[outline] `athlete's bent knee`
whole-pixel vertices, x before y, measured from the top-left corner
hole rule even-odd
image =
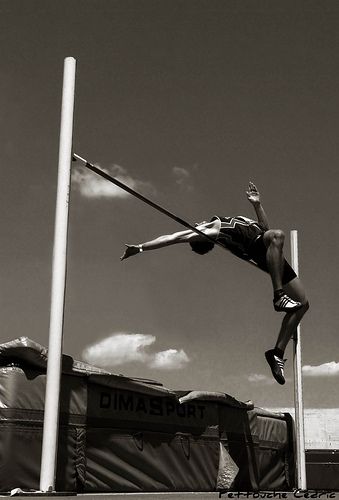
[[[285,235],[283,231],[279,229],[278,230],[274,230],[274,237],[273,239],[278,241],[279,242],[284,242],[285,238]]]
[[[285,238],[285,235],[283,231],[279,229],[275,229],[277,230],[270,230],[265,233],[264,241],[265,240],[266,241],[266,245],[268,245],[268,246],[272,244],[278,246],[282,246],[284,242]]]

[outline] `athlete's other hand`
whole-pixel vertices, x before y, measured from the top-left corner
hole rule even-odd
[[[246,193],[248,199],[250,203],[255,204],[261,203],[260,202],[260,194],[257,188],[254,183],[250,181],[249,183],[248,190]]]
[[[126,249],[124,253],[120,258],[121,261],[126,259],[139,253],[140,253],[140,249],[139,246],[134,245],[130,245],[126,244]]]

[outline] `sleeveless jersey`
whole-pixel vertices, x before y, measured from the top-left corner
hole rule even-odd
[[[250,258],[250,250],[251,244],[255,241],[257,237],[264,233],[264,230],[259,226],[258,222],[243,216],[228,217],[214,216],[211,221],[219,219],[221,223],[220,230],[217,239],[223,246],[237,256],[248,261]]]

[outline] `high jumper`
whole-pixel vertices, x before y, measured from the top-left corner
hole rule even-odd
[[[121,261],[145,251],[153,250],[180,243],[189,243],[193,251],[201,255],[205,254],[213,249],[215,244],[221,245],[238,257],[255,264],[259,268],[270,275],[274,294],[273,303],[275,311],[286,312],[274,348],[265,352],[266,359],[277,382],[282,385],[285,383],[284,372],[285,361],[284,356],[286,346],[295,333],[298,325],[309,307],[304,287],[294,271],[284,257],[283,250],[285,236],[282,230],[269,228],[268,219],[261,203],[260,194],[254,183],[250,182],[246,194],[256,213],[257,221],[241,216],[226,217],[222,216],[213,216],[209,222],[204,221],[196,225],[196,229],[191,229],[161,236],[141,244],[127,245]]]

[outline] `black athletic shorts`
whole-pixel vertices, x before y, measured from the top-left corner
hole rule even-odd
[[[266,259],[266,255],[267,249],[263,241],[263,234],[253,241],[250,247],[250,259],[254,261],[258,266],[259,268],[268,273],[269,272],[267,266]],[[284,259],[284,265],[282,281],[283,285],[287,284],[297,276],[295,272],[288,262]]]

